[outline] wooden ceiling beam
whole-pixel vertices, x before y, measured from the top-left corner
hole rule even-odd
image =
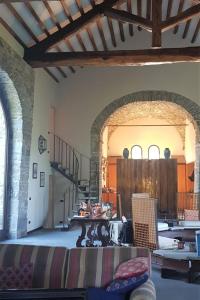
[[[127,0],[127,11],[132,14],[132,4],[131,0]],[[133,36],[134,35],[133,26],[133,25],[129,23],[129,32],[130,36]]]
[[[101,21],[98,17],[96,20],[96,24],[99,35],[103,46],[103,48],[105,51],[109,49],[108,48],[104,34],[102,26]],[[96,4],[95,5],[95,0],[89,0],[90,4],[91,4],[92,8],[95,8]]]
[[[94,51],[98,51],[96,43],[93,35],[91,30],[89,26],[86,26],[85,28],[88,35],[89,39]],[[76,5],[78,10],[79,10],[81,15],[83,16],[85,13],[82,5],[80,0],[75,0]]]
[[[134,50],[127,50],[88,52],[75,52],[73,53],[69,52],[51,53],[53,52],[45,53],[36,53],[31,56],[25,52],[24,59],[34,68],[46,67],[53,66],[66,66],[70,65],[83,66],[98,66],[96,67],[105,66],[139,66],[159,64],[173,63],[184,62],[200,62],[200,47],[188,47],[186,48],[170,48],[156,49]]]
[[[71,36],[81,30],[82,30],[83,26],[85,26],[97,19],[97,17],[101,16],[108,5],[113,6],[119,0],[107,0],[104,4],[104,2],[95,6],[95,7],[84,14],[58,31],[54,33],[49,37],[45,39],[38,44],[30,48],[29,51],[34,52],[44,52],[48,50],[50,48],[54,46],[61,41],[66,38]]]
[[[142,0],[137,0],[137,15],[141,17],[142,15]],[[142,30],[141,26],[138,26],[138,30],[141,31]]]
[[[191,19],[196,16],[200,15],[200,4],[199,4],[191,7],[182,12],[178,15],[170,18],[162,22],[162,31],[165,31],[170,29],[179,24],[183,22],[185,22]]]
[[[112,8],[106,8],[104,12],[104,15],[111,18],[122,21],[123,22],[128,22],[128,23],[140,25],[141,27],[149,31],[152,31],[152,23],[151,21],[137,15],[132,14],[126,11],[114,9]]]
[[[173,0],[168,0],[168,4],[167,9],[166,19],[170,18],[172,10]]]
[[[194,43],[196,40],[198,36],[200,29],[200,18],[197,24],[192,38],[191,43]]]
[[[185,0],[180,0],[179,4],[178,11],[177,15],[181,15],[179,14],[183,11],[184,3],[185,5]],[[179,24],[175,26],[173,32],[175,35],[177,33],[179,28]]]
[[[184,32],[183,30],[182,38],[185,39],[187,37],[191,23],[192,20],[188,20],[185,25]]]
[[[122,22],[118,21],[119,30],[121,41],[124,42],[125,40],[125,35],[124,31],[123,24]],[[120,5],[118,3],[117,5],[117,9],[120,9]]]
[[[159,48],[161,47],[162,39],[161,25],[162,17],[162,0],[152,0],[152,47],[155,48]]]

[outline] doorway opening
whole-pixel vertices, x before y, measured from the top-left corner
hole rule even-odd
[[[159,204],[159,216],[165,218],[176,217],[178,213],[180,218],[185,208],[192,209],[198,205],[199,185],[199,168],[197,163],[199,155],[199,136],[198,119],[197,115],[200,113],[200,109],[194,102],[179,95],[167,92],[148,91],[137,93],[120,98],[109,104],[102,112],[104,119],[103,121],[101,113],[96,119],[91,130],[92,160],[99,163],[99,186],[96,187],[100,198],[104,201],[110,201],[115,207],[117,200],[117,193],[124,194],[124,198],[131,198],[131,193],[143,193],[148,192],[152,198],[162,198]],[[118,160],[123,160],[123,151],[126,147],[129,152],[129,163],[133,160],[132,173],[129,183],[125,177],[121,191],[117,173],[119,172],[117,164]],[[166,151],[169,151],[170,159],[171,160],[167,161]],[[162,179],[169,184],[163,187]],[[99,137],[98,144],[93,138],[97,139],[97,135]],[[92,168],[91,170],[92,176],[95,174]],[[193,114],[195,109],[198,114]],[[123,178],[122,172],[119,176]],[[99,131],[100,123],[102,125]],[[130,183],[134,181],[135,185]]]

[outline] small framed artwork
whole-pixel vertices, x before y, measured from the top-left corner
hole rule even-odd
[[[40,172],[40,187],[44,187],[45,185],[45,172]]]
[[[37,179],[38,168],[38,164],[37,163],[33,163],[32,172],[32,177],[33,179]]]

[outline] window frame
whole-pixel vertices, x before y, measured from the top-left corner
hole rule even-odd
[[[141,146],[137,144],[134,144],[131,148],[131,159],[143,159],[143,150]],[[133,158],[132,151],[134,147],[139,147],[141,151],[141,158]]]
[[[160,147],[159,146],[155,144],[151,144],[148,148],[148,158],[149,160],[154,159],[160,159]],[[149,152],[151,147],[156,147],[158,150],[159,157],[157,158],[149,158]]]

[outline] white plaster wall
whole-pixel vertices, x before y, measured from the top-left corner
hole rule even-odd
[[[133,145],[141,145],[143,152],[143,158],[148,160],[148,150],[149,146],[155,144],[160,148],[160,158],[164,158],[164,150],[167,146],[170,150],[172,155],[184,155],[183,142],[176,128],[171,126],[159,126],[160,125],[170,125],[166,121],[157,119],[145,119],[141,118],[141,119],[134,121],[127,122],[125,125],[135,124],[140,125],[157,125],[157,126],[143,127],[118,127],[111,136],[109,140],[109,156],[121,156],[125,147],[129,149],[130,155],[129,157],[131,158],[131,149]]]
[[[191,122],[187,121],[188,125],[187,127],[186,125],[185,136],[185,155],[186,163],[194,162],[195,160],[195,151],[196,137],[194,128]]]
[[[49,138],[48,133],[50,125],[50,109],[51,105],[55,106],[56,92],[57,84],[42,70],[37,70],[35,73],[35,83],[34,100],[33,121],[32,138],[30,158],[29,184],[28,197],[28,231],[32,230],[39,227],[43,225],[47,214],[48,206],[48,200],[49,194],[48,190],[49,184],[48,180],[52,170],[51,171],[49,160]],[[41,154],[39,153],[38,148],[38,138],[40,135],[44,136],[47,140],[48,150]],[[38,175],[37,179],[32,179],[32,166],[34,162],[38,164]],[[40,187],[40,172],[45,172],[45,187]]]
[[[72,77],[68,79],[60,85],[59,104],[57,108],[57,115],[60,117],[56,119],[56,130],[63,138],[67,140],[78,149],[85,154],[90,156],[90,132],[92,124],[97,116],[109,103],[118,98],[131,93],[144,90],[164,90],[180,94],[200,104],[199,96],[198,78],[199,64],[185,63],[179,64],[163,65],[139,67],[124,67],[102,68],[85,68],[79,71]]]

